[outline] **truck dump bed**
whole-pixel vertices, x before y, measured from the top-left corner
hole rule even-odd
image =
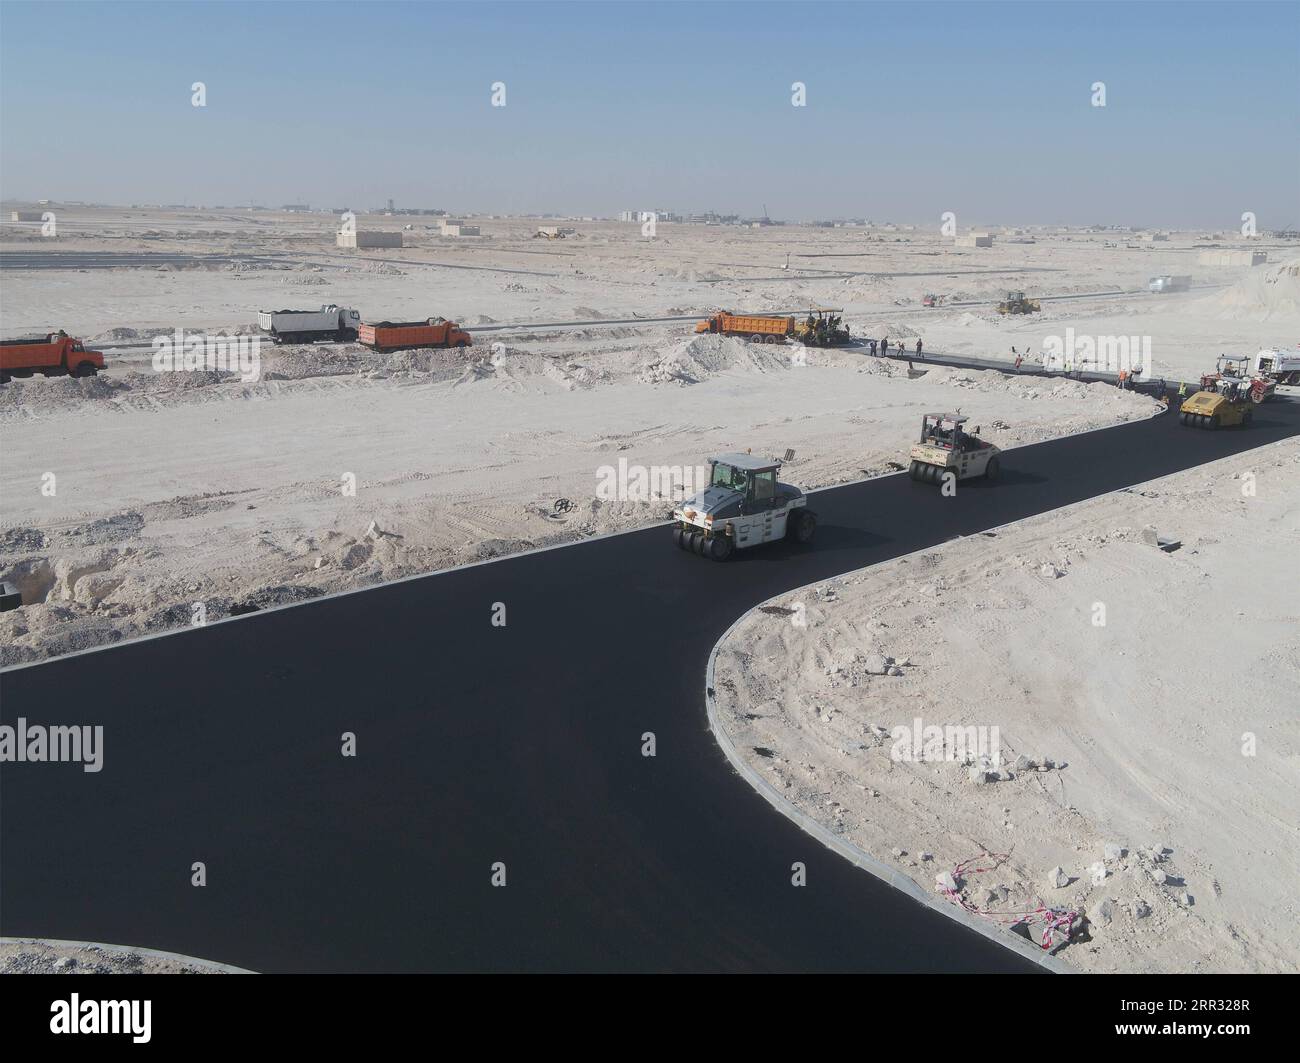
[[[472,344],[471,336],[459,328],[456,323],[440,319],[430,319],[425,321],[364,323],[360,325],[358,339],[361,344],[380,350],[426,347],[468,346]]]
[[[697,325],[697,332],[717,331],[727,335],[740,335],[749,336],[756,335],[782,337],[790,334],[794,327],[794,319],[789,317],[746,315],[736,315],[721,311],[708,320]]]
[[[258,328],[264,331],[275,329],[282,332],[334,331],[339,327],[340,307],[330,305],[316,310],[295,310],[259,311],[257,318]]]

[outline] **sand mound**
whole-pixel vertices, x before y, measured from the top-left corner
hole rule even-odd
[[[1263,321],[1300,316],[1300,259],[1294,259],[1267,269],[1254,271],[1226,290],[1198,301],[1195,305],[1220,319]]]
[[[643,365],[637,377],[640,381],[652,383],[670,382],[685,385],[694,384],[726,371],[739,369],[762,373],[784,370],[791,365],[790,348],[781,345],[757,344],[737,338],[712,335],[701,335],[682,341],[672,347],[664,357],[655,358]]]

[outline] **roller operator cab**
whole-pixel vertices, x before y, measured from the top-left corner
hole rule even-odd
[[[947,413],[930,413],[923,416],[920,440],[911,447],[909,474],[913,480],[941,484],[947,471],[952,471],[958,480],[982,477],[995,481],[1000,473],[1000,448],[979,438],[979,427],[969,432],[964,428],[969,417]]]
[[[816,528],[816,515],[807,508],[807,498],[799,488],[780,482],[777,476],[782,462],[744,454],[727,454],[709,459],[710,473],[709,486],[686,501],[673,511],[673,539],[677,546],[718,561],[726,560],[733,551],[785,538],[804,544],[811,542]]]

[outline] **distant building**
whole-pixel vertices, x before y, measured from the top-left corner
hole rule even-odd
[[[444,222],[441,229],[442,235],[450,237],[477,237],[481,235],[479,226],[460,223],[450,224]]]
[[[395,247],[399,248],[403,246],[403,234],[399,232],[367,231],[353,231],[338,231],[336,242],[338,247],[348,249],[385,248]]]
[[[1254,266],[1267,263],[1267,252],[1263,251],[1237,250],[1207,250],[1199,252],[1198,261],[1202,265],[1233,266],[1237,265]]]
[[[680,222],[682,219],[681,215],[665,210],[658,210],[652,211],[643,210],[639,211],[621,211],[619,217],[620,221],[628,222],[643,223],[652,219],[657,222]]]
[[[17,222],[41,222],[43,219],[43,213],[30,211],[11,211],[11,220]]]
[[[993,247],[993,236],[989,233],[971,233],[967,235],[957,237],[955,241],[955,246],[961,247],[984,248],[989,248]]]

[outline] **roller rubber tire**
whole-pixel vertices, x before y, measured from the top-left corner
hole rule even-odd
[[[816,518],[806,510],[800,510],[794,521],[792,534],[795,541],[805,545],[811,542],[815,534],[816,526]]]

